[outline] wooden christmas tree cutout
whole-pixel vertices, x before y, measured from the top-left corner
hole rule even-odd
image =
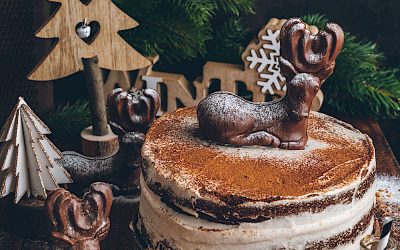
[[[47,198],[46,190],[55,190],[60,183],[71,183],[72,181],[69,175],[59,164],[56,159],[62,159],[61,152],[43,135],[51,133],[49,129],[35,114],[21,97],[18,102],[0,133],[0,142],[6,142],[0,154],[0,197],[4,197],[14,191],[16,204],[24,195]]]
[[[151,65],[149,61],[130,46],[118,33],[118,31],[129,29],[136,27],[138,23],[123,12],[110,0],[92,0],[86,5],[79,0],[50,0],[48,1],[61,3],[55,14],[37,31],[36,36],[42,38],[59,38],[58,42],[49,53],[27,77],[31,80],[44,81],[58,79],[72,74],[79,71],[83,70],[82,58],[89,58],[98,57],[99,67],[112,70],[131,71]],[[88,23],[97,22],[101,28],[93,41],[89,45],[79,37],[76,32],[76,26],[86,19]]]
[[[107,118],[103,93],[104,82],[101,68],[122,71],[131,71],[151,65],[150,61],[136,51],[119,35],[117,31],[135,28],[139,24],[123,12],[110,0],[48,0],[60,3],[59,7],[35,35],[41,38],[58,38],[58,41],[49,53],[27,77],[31,80],[44,81],[58,79],[83,70],[85,75],[88,88],[88,95],[92,121],[92,126],[82,131],[82,149],[85,155],[106,157],[115,154],[118,150],[118,137],[112,133],[107,123]]]

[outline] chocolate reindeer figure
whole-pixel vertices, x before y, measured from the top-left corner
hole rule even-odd
[[[306,29],[306,25],[300,18],[291,18],[283,26],[280,33],[280,41],[281,45],[280,54],[280,68],[287,81],[287,93],[281,100],[265,103],[254,103],[227,92],[217,92],[210,95],[198,105],[197,114],[200,131],[205,138],[220,143],[240,146],[259,145],[277,147],[285,149],[304,149],[308,140],[307,131],[308,119],[312,102],[323,82],[332,74],[335,64],[335,60],[344,45],[344,32],[338,24],[328,23],[324,30],[315,35]]]
[[[108,184],[112,184],[114,195],[118,196],[127,192],[131,195],[135,195],[139,190],[139,182],[141,159],[140,154],[145,135],[141,133],[129,132],[130,133],[119,134],[119,138],[120,148],[117,154],[109,157],[88,157],[72,151],[66,151],[62,153],[63,158],[58,161],[72,177],[73,183],[68,185],[69,190],[79,194],[85,188],[89,187],[92,182],[107,182]],[[121,131],[115,131],[119,133]]]
[[[155,90],[149,89],[127,92],[120,88],[112,90],[108,97],[108,108],[111,128],[119,137],[120,150],[115,155],[107,157],[88,157],[75,152],[69,151],[63,152],[63,159],[58,161],[67,171],[72,177],[74,181],[68,188],[76,193],[84,188],[88,187],[91,183],[100,181],[112,184],[114,195],[135,195],[140,191],[139,186],[139,181],[141,160],[140,153],[143,143],[146,131],[151,125],[154,120],[160,105],[160,99],[159,95]]]
[[[54,238],[70,245],[73,249],[86,250],[96,250],[100,249],[99,242],[105,238],[109,231],[110,225],[109,215],[113,199],[111,188],[105,183],[98,182],[92,184],[88,192],[80,199],[66,190],[60,188],[52,192],[47,198],[45,206],[47,210],[51,227],[51,233]]]

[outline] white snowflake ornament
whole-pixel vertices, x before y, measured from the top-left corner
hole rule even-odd
[[[281,82],[285,81],[285,79],[282,75],[280,71],[279,63],[280,47],[279,39],[280,29],[274,31],[271,29],[267,29],[266,34],[261,36],[261,40],[262,46],[258,50],[258,55],[256,49],[251,49],[250,51],[251,55],[247,56],[246,60],[250,63],[248,68],[253,69],[258,65],[257,70],[260,74],[260,79],[256,84],[262,87],[262,93],[268,93],[271,95],[276,95],[275,90],[281,90],[286,91],[286,85],[281,86]]]
[[[257,85],[261,87],[261,93],[268,95],[274,95],[283,96],[286,91],[285,77],[281,74],[279,65],[280,49],[279,34],[280,36],[280,29],[286,21],[286,19],[280,19],[272,18],[261,30],[258,35],[258,41],[251,42],[244,53],[243,58],[245,64],[246,70],[254,70],[258,75]],[[317,29],[313,27],[314,30]]]

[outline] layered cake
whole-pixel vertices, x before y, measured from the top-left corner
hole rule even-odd
[[[142,150],[141,202],[135,232],[144,249],[235,249],[239,250],[284,249],[359,249],[361,238],[372,232],[375,195],[375,175],[376,169],[374,148],[369,137],[345,123],[326,115],[309,111],[312,101],[324,81],[333,72],[336,57],[343,46],[343,32],[339,25],[329,23],[323,31],[313,36],[300,19],[295,18],[287,21],[281,29],[280,38],[281,47],[280,70],[286,78],[287,90],[285,97],[270,103],[254,103],[227,92],[216,92],[204,99],[197,107],[181,109],[173,113],[165,115],[153,124],[147,134]]]
[[[141,183],[142,192],[139,213],[139,221],[136,228],[144,246],[150,249],[164,249],[168,247],[175,249],[317,249],[325,248],[358,249],[360,240],[363,236],[372,232],[374,196],[375,164],[374,148],[369,137],[345,123],[323,114],[314,112],[310,113],[307,147],[303,150],[286,150],[255,146],[247,147],[237,147],[217,144],[203,140],[199,135],[195,108],[186,108],[160,118],[148,132],[142,151],[143,159],[143,169]]]

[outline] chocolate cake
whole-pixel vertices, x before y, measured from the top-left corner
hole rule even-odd
[[[313,35],[306,28],[306,24],[296,17],[285,22],[280,32],[280,69],[286,79],[287,93],[283,98],[272,102],[254,103],[228,92],[216,92],[201,101],[197,108],[187,108],[162,116],[148,131],[142,150],[141,198],[136,233],[144,248],[155,249],[301,249],[359,249],[360,240],[373,229],[373,208],[375,200],[375,176],[376,168],[374,147],[369,137],[345,123],[326,115],[310,111],[312,101],[322,84],[333,71],[336,58],[343,46],[344,33],[339,25],[331,23],[326,25],[325,30]]]
[[[203,139],[200,133],[195,108],[186,108],[163,116],[149,130],[142,151],[143,161],[141,185],[142,191],[138,222],[135,226],[143,245],[151,249],[163,249],[167,246],[173,249],[317,249],[325,248],[358,249],[360,240],[363,236],[372,232],[373,216],[372,211],[375,199],[375,157],[373,145],[369,137],[347,124],[329,116],[315,112],[310,112],[308,131],[309,140],[304,150],[288,150],[257,146],[239,147],[214,143]]]

